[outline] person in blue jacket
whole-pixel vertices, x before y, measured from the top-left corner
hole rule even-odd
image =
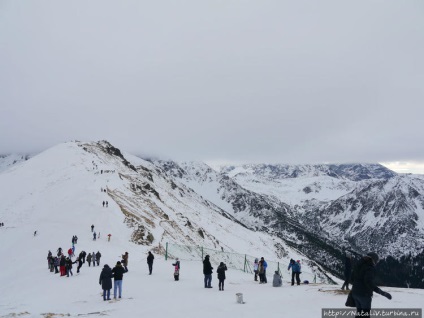
[[[267,267],[267,263],[264,259],[262,256],[259,262],[258,271],[259,272],[260,284],[264,284],[267,283],[266,271]]]
[[[293,287],[295,276],[296,278],[297,285],[300,285],[300,278],[299,276],[301,272],[301,267],[299,259],[297,262],[293,259],[291,259],[288,268],[288,270],[292,269],[292,277],[291,284]]]

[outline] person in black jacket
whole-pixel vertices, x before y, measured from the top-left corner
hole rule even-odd
[[[391,300],[392,296],[388,293],[383,291],[378,287],[376,285],[374,281],[375,277],[375,266],[378,262],[379,258],[377,254],[372,251],[360,259],[353,270],[352,278],[353,282],[352,291],[352,296],[355,302],[357,310],[357,317],[361,317],[370,316],[371,304],[372,300],[373,292],[375,292]]]
[[[66,274],[66,260],[64,255],[62,255],[61,254],[59,263],[60,269],[60,276],[65,276]]]
[[[128,270],[122,266],[120,261],[118,261],[116,265],[112,270],[112,272],[114,275],[114,299],[116,299],[117,293],[117,289],[119,289],[119,298],[121,298],[122,294],[122,286],[123,274],[127,272]]]
[[[99,282],[102,286],[103,292],[103,297],[104,301],[109,300],[110,300],[110,291],[112,287],[112,279],[113,275],[112,270],[107,264],[105,264],[100,275]]]
[[[82,268],[83,262],[81,256],[79,256],[76,260],[75,262],[78,262],[77,273],[81,272],[80,271],[81,266]]]
[[[147,262],[149,269],[149,275],[153,274],[152,273],[153,262],[154,260],[154,256],[149,250],[147,258]]]
[[[79,255],[79,259],[81,259],[83,264],[85,263],[86,253],[85,251],[81,251]]]
[[[70,273],[72,277],[73,275],[72,268],[72,264],[74,264],[78,261],[72,262],[71,258],[67,257],[65,263],[66,261],[66,273],[67,277],[69,277],[69,273]]]
[[[213,268],[211,264],[209,258],[211,257],[208,255],[206,255],[204,260],[203,263],[204,282],[204,287],[207,288],[212,288],[211,284],[212,278],[212,272]]]
[[[344,278],[345,280],[343,284],[341,289],[344,290],[346,287],[346,290],[350,290],[349,287],[349,282],[351,277],[352,265],[352,259],[350,254],[346,252],[345,259]]]
[[[98,251],[96,254],[96,256],[97,266],[101,265],[100,264],[101,253]]]
[[[219,282],[219,290],[222,291],[220,290],[224,291],[224,281],[226,278],[225,271],[227,270],[227,266],[222,262],[221,262],[217,269],[217,275]]]
[[[171,265],[174,266],[174,280],[176,281],[180,280],[179,279],[180,263],[179,258],[176,258],[176,262]]]

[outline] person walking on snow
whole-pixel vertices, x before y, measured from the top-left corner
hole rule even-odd
[[[96,232],[93,232],[93,241],[97,240],[96,239]]]
[[[370,317],[370,313],[373,294],[375,292],[391,300],[392,298],[391,294],[380,289],[375,283],[375,267],[379,260],[379,256],[374,252],[370,252],[359,260],[354,269],[352,275],[352,279],[353,283],[351,293],[357,309],[357,317]]]
[[[121,262],[118,261],[116,265],[112,270],[112,272],[114,275],[114,299],[116,299],[117,295],[117,291],[119,291],[119,298],[121,298],[122,294],[122,288],[123,274],[127,272],[128,270],[121,265]]]
[[[94,225],[91,225],[91,230],[93,233],[94,229]]]
[[[112,280],[113,276],[112,269],[106,264],[105,264],[100,275],[99,282],[99,283],[102,287],[103,291],[103,297],[104,301],[109,300],[110,300],[110,291],[112,287]]]
[[[87,257],[87,261],[90,268],[91,265],[92,257],[92,254],[88,253]]]
[[[154,256],[151,252],[150,250],[148,253],[147,260],[147,262],[149,270],[149,275],[153,274],[152,273],[152,270],[154,258]]]
[[[101,253],[98,251],[96,254],[96,256],[97,266],[101,265],[100,264]]]
[[[92,257],[93,267],[95,267],[96,263],[96,255],[93,251],[92,253]]]
[[[67,258],[66,261],[66,273],[67,277],[69,277],[69,273],[70,273],[72,277],[73,275],[72,268],[72,264],[74,264],[78,261],[72,262],[73,261],[69,258]]]
[[[108,242],[110,242],[111,234],[108,234]]]
[[[83,264],[81,256],[79,256],[76,260],[75,262],[78,262],[77,273],[77,275],[80,271],[80,267],[81,268]]]

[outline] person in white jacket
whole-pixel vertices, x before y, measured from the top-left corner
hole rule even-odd
[[[253,264],[254,276],[254,281],[257,281],[258,279],[258,270],[259,262],[258,258],[255,258],[255,260]]]

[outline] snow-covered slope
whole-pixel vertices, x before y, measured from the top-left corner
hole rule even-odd
[[[152,163],[121,152],[106,142],[92,143],[79,143],[73,142],[56,146],[19,165],[13,166],[0,174],[0,221],[6,224],[0,228],[0,282],[0,317],[95,317],[99,316],[124,317],[241,317],[252,318],[261,315],[281,318],[282,312],[296,318],[318,316],[322,307],[343,307],[346,295],[339,292],[337,286],[311,284],[292,287],[288,284],[290,274],[284,269],[290,257],[300,258],[304,266],[302,280],[315,269],[308,266],[308,260],[275,236],[249,229],[224,210],[220,201],[210,202],[177,180],[170,179],[168,174]],[[203,289],[202,261],[185,259],[183,254],[179,255],[181,260],[180,282],[173,281],[171,260],[165,260],[162,254],[156,254],[152,276],[147,274],[146,251],[162,251],[166,242],[185,244],[201,244],[206,247],[223,249],[227,251],[264,256],[269,260],[268,282],[272,280],[273,260],[279,260],[283,274],[284,287],[274,289],[270,283],[261,285],[253,281],[253,275],[229,267],[224,292],[218,291],[215,274],[212,290]],[[78,275],[74,266],[74,277],[62,277],[47,270],[47,250],[55,252],[58,247],[69,248],[73,234],[79,237],[75,251],[102,252],[101,266],[106,263],[112,267],[125,251],[129,251],[129,272],[124,275],[123,298],[118,301],[103,302],[98,282],[101,267],[89,267],[85,264]],[[391,303],[377,294],[372,304],[377,307],[419,308],[423,294],[421,290],[386,288],[393,296]],[[235,293],[243,293],[246,303],[242,305],[236,303]],[[93,242],[90,227],[93,223],[100,238]],[[212,261],[215,267],[226,254],[214,254]],[[278,259],[278,255],[283,250],[288,254]],[[110,243],[105,239],[109,232],[112,236]],[[102,201],[108,201],[108,207],[103,207]],[[202,229],[203,237],[198,232]]]
[[[358,188],[354,191],[333,201],[328,206],[324,206],[319,213],[321,220],[321,228],[331,236],[358,246],[368,246],[373,250],[379,250],[382,255],[400,256],[408,254],[416,255],[422,251],[415,247],[424,245],[424,179],[405,175],[383,180],[375,181],[364,187]]]
[[[326,165],[259,165],[223,166],[217,169],[243,187],[253,192],[273,197],[287,204],[292,216],[310,233],[315,233],[323,242],[331,242],[342,249],[348,249],[361,253],[371,250],[379,251],[381,257],[391,257],[385,265],[392,275],[403,278],[391,282],[397,285],[401,280],[403,286],[409,285],[411,280],[406,273],[414,271],[416,275],[413,279],[415,286],[423,286],[424,272],[420,264],[424,258],[424,251],[416,246],[422,246],[424,241],[423,216],[424,198],[423,176],[413,175],[399,175],[378,164]],[[326,262],[317,255],[313,255],[308,251],[303,251],[316,260]],[[400,262],[409,269],[402,271],[399,266]]]
[[[9,154],[7,155],[0,155],[0,173],[13,165],[18,164],[31,158],[32,156],[33,155],[24,154],[26,155],[16,154]]]
[[[170,254],[182,253],[182,246],[200,246],[206,249],[219,251],[230,261],[230,254],[252,257],[261,255],[272,261],[285,264],[291,257],[304,260],[304,272],[313,277],[316,273],[320,280],[331,281],[320,267],[336,275],[343,272],[342,254],[345,247],[359,254],[377,248],[382,256],[418,255],[410,253],[414,245],[422,243],[422,178],[411,176],[397,177],[379,166],[359,165],[325,168],[325,166],[274,169],[264,165],[261,169],[249,167],[235,167],[218,172],[203,163],[144,160],[121,151],[105,141],[94,143],[74,142],[58,145],[18,165],[14,165],[0,174],[0,190],[4,198],[0,202],[0,222],[4,222],[11,228],[26,227],[26,233],[36,230],[51,233],[52,237],[72,237],[75,228],[103,222],[101,232],[119,233],[120,243],[134,242],[164,255],[167,244],[181,247]],[[390,193],[390,186],[396,180],[402,183],[394,194],[381,196],[382,189]],[[185,248],[185,259],[197,259],[199,250]],[[356,210],[351,205],[356,199],[364,208]],[[358,219],[366,221],[347,227],[347,222]],[[373,220],[375,211],[380,211],[378,223]],[[16,259],[23,262],[25,257],[17,254]],[[109,201],[108,209],[102,206],[103,201]],[[375,235],[370,239],[365,234],[371,232]],[[380,207],[371,213],[370,206]],[[284,172],[279,178],[277,171]],[[401,210],[404,216],[397,217]],[[58,241],[58,246],[67,245]],[[402,204],[397,198],[405,199]],[[393,231],[386,231],[389,225]],[[422,277],[422,270],[416,277]],[[386,183],[383,187],[377,185]]]
[[[163,170],[149,162],[127,154],[123,155],[119,150],[106,142],[90,143],[72,142],[59,145],[40,154],[18,166],[12,167],[0,174],[0,191],[4,197],[0,203],[0,220],[6,224],[8,228],[25,228],[26,235],[36,230],[40,233],[49,233],[56,245],[43,247],[49,249],[69,245],[68,240],[75,234],[95,224],[101,234],[118,233],[122,244],[130,241],[153,248],[156,252],[165,253],[166,242],[190,246],[200,246],[221,251],[252,255],[261,255],[269,259],[286,263],[290,257],[305,259],[305,270],[312,274],[320,268],[311,262],[311,268],[307,265],[309,261],[279,238],[266,233],[250,229],[221,207],[206,199],[181,183],[176,184]],[[24,263],[25,255],[16,255],[16,261]],[[9,246],[5,246],[6,252],[13,249],[13,242]],[[108,208],[102,206],[102,201],[108,201]]]

